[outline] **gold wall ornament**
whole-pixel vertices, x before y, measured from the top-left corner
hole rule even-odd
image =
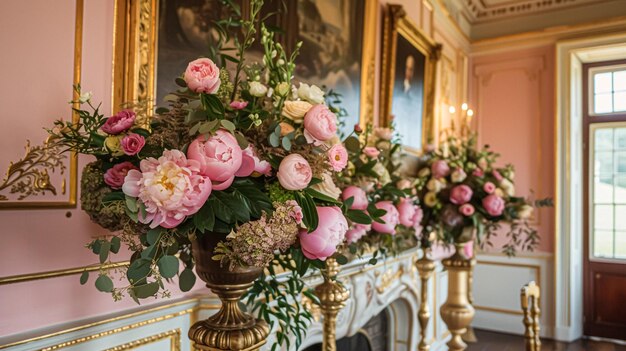
[[[422,148],[435,139],[435,121],[434,116],[437,69],[437,63],[441,56],[442,45],[436,43],[419,29],[407,16],[406,12],[401,5],[387,4],[383,22],[383,44],[381,82],[380,108],[379,113],[381,118],[380,124],[384,126],[390,125],[392,121],[392,110],[394,83],[396,72],[397,41],[399,36],[403,37],[425,57],[425,68],[423,85],[422,136]],[[404,146],[405,151],[415,154],[419,154],[420,150],[413,147]]]
[[[417,260],[415,264],[417,268],[421,282],[420,293],[420,305],[418,314],[418,318],[420,326],[420,340],[418,346],[418,351],[427,351],[431,348],[427,341],[426,331],[431,315],[428,305],[428,282],[435,270],[435,263],[427,257],[427,252],[425,249],[424,252],[423,257]]]
[[[394,274],[391,269],[386,271],[381,277],[381,281],[380,285],[376,287],[376,289],[379,294],[383,294],[391,285],[392,283],[401,277],[404,273],[404,269],[402,265],[398,268],[398,269]]]
[[[450,351],[464,351],[467,347],[461,336],[465,333],[467,326],[470,325],[475,313],[474,309],[468,299],[468,286],[469,272],[472,268],[475,262],[466,258],[462,254],[464,244],[455,244],[456,250],[454,255],[442,261],[443,265],[446,269],[448,273],[448,295],[445,303],[441,306],[440,313],[442,319],[446,324],[452,336],[450,340],[447,344]]]
[[[192,249],[196,267],[196,273],[219,298],[222,303],[220,309],[217,313],[205,320],[198,321],[191,326],[188,335],[193,342],[196,349],[201,350],[219,351],[233,350],[248,351],[259,350],[265,343],[270,331],[269,327],[264,320],[257,319],[240,309],[239,302],[243,294],[250,288],[264,269],[255,267],[237,267],[231,271],[228,266],[222,267],[221,262],[213,259],[213,253],[217,243],[225,239],[226,235],[217,233],[205,233],[202,237],[194,240],[192,244]]]
[[[341,283],[336,280],[340,267],[334,258],[328,258],[326,261],[326,268],[322,272],[324,282],[315,288],[315,294],[318,298],[320,302],[320,307],[323,318],[323,334],[322,351],[336,351],[336,319],[339,312],[345,305],[351,293]]]

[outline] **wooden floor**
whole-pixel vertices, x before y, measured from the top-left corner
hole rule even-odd
[[[479,341],[477,343],[469,344],[468,351],[525,351],[523,337],[515,335],[505,334],[475,329],[475,333]],[[600,342],[588,340],[581,340],[571,343],[557,342],[550,340],[542,340],[542,346],[541,351],[626,351],[626,346],[605,342]]]

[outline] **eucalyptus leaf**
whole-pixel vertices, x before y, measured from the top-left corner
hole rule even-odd
[[[282,145],[285,150],[290,151],[291,149],[291,142],[288,137],[283,137],[282,140]]]
[[[83,285],[88,281],[89,276],[89,272],[85,270],[81,275],[80,278],[80,284]]]
[[[101,264],[105,262],[106,262],[107,258],[108,258],[111,246],[111,243],[107,241],[103,240],[102,240],[100,249],[99,258]]]
[[[110,251],[117,254],[118,253],[121,246],[121,241],[119,237],[113,237],[111,240],[111,246]]]
[[[113,290],[114,286],[112,280],[106,275],[100,275],[95,282],[96,289],[102,292],[110,292]]]
[[[353,153],[358,153],[360,150],[360,146],[361,148],[360,142],[358,138],[354,136],[349,136],[344,142],[344,144],[347,150]]]
[[[141,299],[151,297],[151,296],[155,296],[159,289],[160,288],[157,282],[152,282],[147,284],[136,286],[135,285],[132,289],[136,297]]]
[[[181,291],[186,292],[192,289],[195,284],[196,280],[196,277],[194,273],[191,269],[187,268],[182,271],[179,277],[179,286],[181,290]]]
[[[167,255],[160,258],[157,264],[159,268],[159,271],[163,277],[167,278],[171,278],[175,276],[178,272],[179,268],[179,263],[178,259],[174,256]]]
[[[228,120],[224,119],[220,121],[220,124],[226,129],[231,132],[231,133],[235,131],[236,127],[234,123]]]
[[[271,146],[275,147],[279,147],[280,143],[279,137],[277,134],[273,133],[269,135],[269,142]]]

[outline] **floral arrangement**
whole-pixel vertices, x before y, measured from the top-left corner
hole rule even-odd
[[[374,230],[393,232],[383,227],[384,220],[398,221],[398,214],[384,212],[390,206],[380,203],[368,214],[361,198],[346,197],[338,187],[340,174],[348,165],[348,151],[338,139],[337,109],[325,103],[325,92],[317,86],[292,82],[298,48],[289,56],[270,31],[258,20],[263,1],[255,0],[251,2],[251,19],[242,19],[238,7],[233,7],[233,17],[218,23],[221,44],[234,42],[234,49],[216,50],[218,57],[193,60],[176,82],[181,88],[164,97],[170,106],[158,108],[154,114],[136,105],[107,117],[92,102],[91,93],[80,94],[79,123],[57,121],[49,132],[69,151],[95,156],[95,160],[84,167],[81,182],[81,205],[93,221],[112,232],[111,237],[96,239],[87,245],[105,265],[124,243],[132,253],[129,267],[122,272],[129,283],[121,288],[113,285],[114,274],[102,269],[94,283],[98,290],[111,293],[116,301],[127,295],[135,300],[170,295],[162,283],[177,277],[181,291],[192,289],[196,279],[191,247],[195,238],[217,234],[223,239],[215,249],[214,259],[231,268],[238,266],[269,267],[248,294],[248,300],[260,315],[271,323],[278,319],[278,341],[290,342],[284,335],[295,335],[299,343],[311,314],[299,305],[299,296],[303,293],[313,299],[301,279],[310,269],[323,268],[325,259],[334,255],[345,261],[336,251],[343,243],[350,227],[369,224],[375,219]],[[259,36],[264,50],[263,63],[245,63],[245,52]],[[276,266],[289,273],[286,280],[276,280]],[[258,305],[259,297],[275,303]],[[86,271],[81,277],[81,284],[87,282],[89,275]],[[240,29],[240,35],[228,35]],[[225,69],[228,61],[234,69]]]
[[[427,234],[435,233],[436,237],[430,240],[442,241],[444,244],[463,243],[476,239],[481,246],[491,245],[490,238],[496,234],[502,223],[507,223],[511,226],[507,234],[508,241],[503,247],[503,251],[509,255],[515,254],[516,249],[532,250],[538,245],[539,239],[537,230],[528,224],[535,207],[551,206],[551,199],[531,201],[522,197],[515,196],[514,169],[512,165],[497,168],[496,164],[499,154],[491,151],[488,145],[478,149],[475,134],[464,138],[450,137],[437,149],[430,150],[425,156],[425,161],[419,170],[415,185],[423,206],[424,213],[422,224]]]

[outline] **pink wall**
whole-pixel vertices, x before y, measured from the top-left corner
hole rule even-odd
[[[555,191],[555,138],[554,105],[555,94],[554,77],[554,45],[522,50],[511,49],[503,52],[472,57],[470,68],[470,93],[472,104],[477,111],[474,127],[478,130],[481,144],[488,144],[502,155],[501,164],[512,163],[516,168],[515,182],[518,195],[530,196],[533,189],[535,198],[554,197]],[[554,247],[554,209],[540,209],[536,214],[534,222],[542,238],[539,251],[552,252]],[[504,240],[503,234],[495,242],[497,251]]]

